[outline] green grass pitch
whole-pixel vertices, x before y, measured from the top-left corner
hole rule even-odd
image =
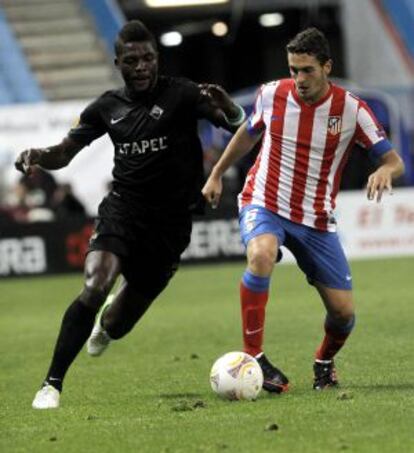
[[[131,334],[122,340],[112,344],[103,357],[90,359],[83,349],[68,374],[58,411],[34,411],[30,404],[47,368],[63,311],[80,290],[82,279],[81,275],[1,281],[0,315],[0,451],[5,453],[18,452],[255,452],[414,452],[414,361],[413,346],[414,302],[414,258],[352,262],[357,310],[357,326],[347,345],[336,360],[342,388],[318,393],[311,390],[313,353],[322,336],[323,310],[316,293],[306,282],[295,266],[277,266],[274,272],[266,322],[265,349],[269,357],[287,373],[292,383],[291,392],[281,396],[270,396],[262,392],[256,402],[229,402],[221,400],[210,391],[209,371],[214,360],[224,353],[241,348],[238,290],[239,280],[244,268],[242,264],[183,267],[162,295]]]

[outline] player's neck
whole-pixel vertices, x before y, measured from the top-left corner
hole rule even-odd
[[[125,92],[128,97],[133,100],[145,101],[148,97],[149,98],[154,91],[156,87],[158,79],[155,79],[153,85],[147,89],[143,91],[137,91],[132,89],[126,85],[125,86]]]
[[[322,89],[311,98],[302,98],[296,90],[296,92],[301,101],[307,105],[311,106],[318,103],[324,99],[327,96],[331,89],[331,84],[329,81],[321,88]]]

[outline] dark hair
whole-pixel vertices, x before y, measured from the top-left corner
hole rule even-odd
[[[157,47],[156,41],[154,36],[142,22],[138,20],[133,20],[128,22],[122,27],[117,36],[114,46],[116,56],[119,56],[123,52],[123,47],[126,43],[135,42],[150,41],[156,51]]]
[[[313,56],[323,65],[331,58],[329,44],[324,34],[316,28],[312,27],[313,28],[308,28],[299,33],[287,44],[286,49],[288,53],[303,54],[308,54]]]

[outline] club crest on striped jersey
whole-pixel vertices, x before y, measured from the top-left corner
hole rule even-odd
[[[336,135],[340,133],[342,128],[342,118],[339,116],[329,116],[328,119],[328,133],[332,135]]]

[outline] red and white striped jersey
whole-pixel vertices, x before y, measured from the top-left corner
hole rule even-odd
[[[251,134],[263,132],[261,149],[255,163],[248,173],[244,187],[239,196],[239,209],[249,204],[258,204],[294,222],[306,225],[320,230],[335,231],[336,225],[333,215],[335,200],[339,187],[341,175],[349,153],[355,143],[380,155],[392,149],[392,145],[388,141],[382,128],[365,102],[338,86],[331,84],[328,93],[315,104],[308,105],[301,100],[297,94],[293,79],[285,79],[263,85],[257,96],[254,110],[248,120],[248,130]]]

